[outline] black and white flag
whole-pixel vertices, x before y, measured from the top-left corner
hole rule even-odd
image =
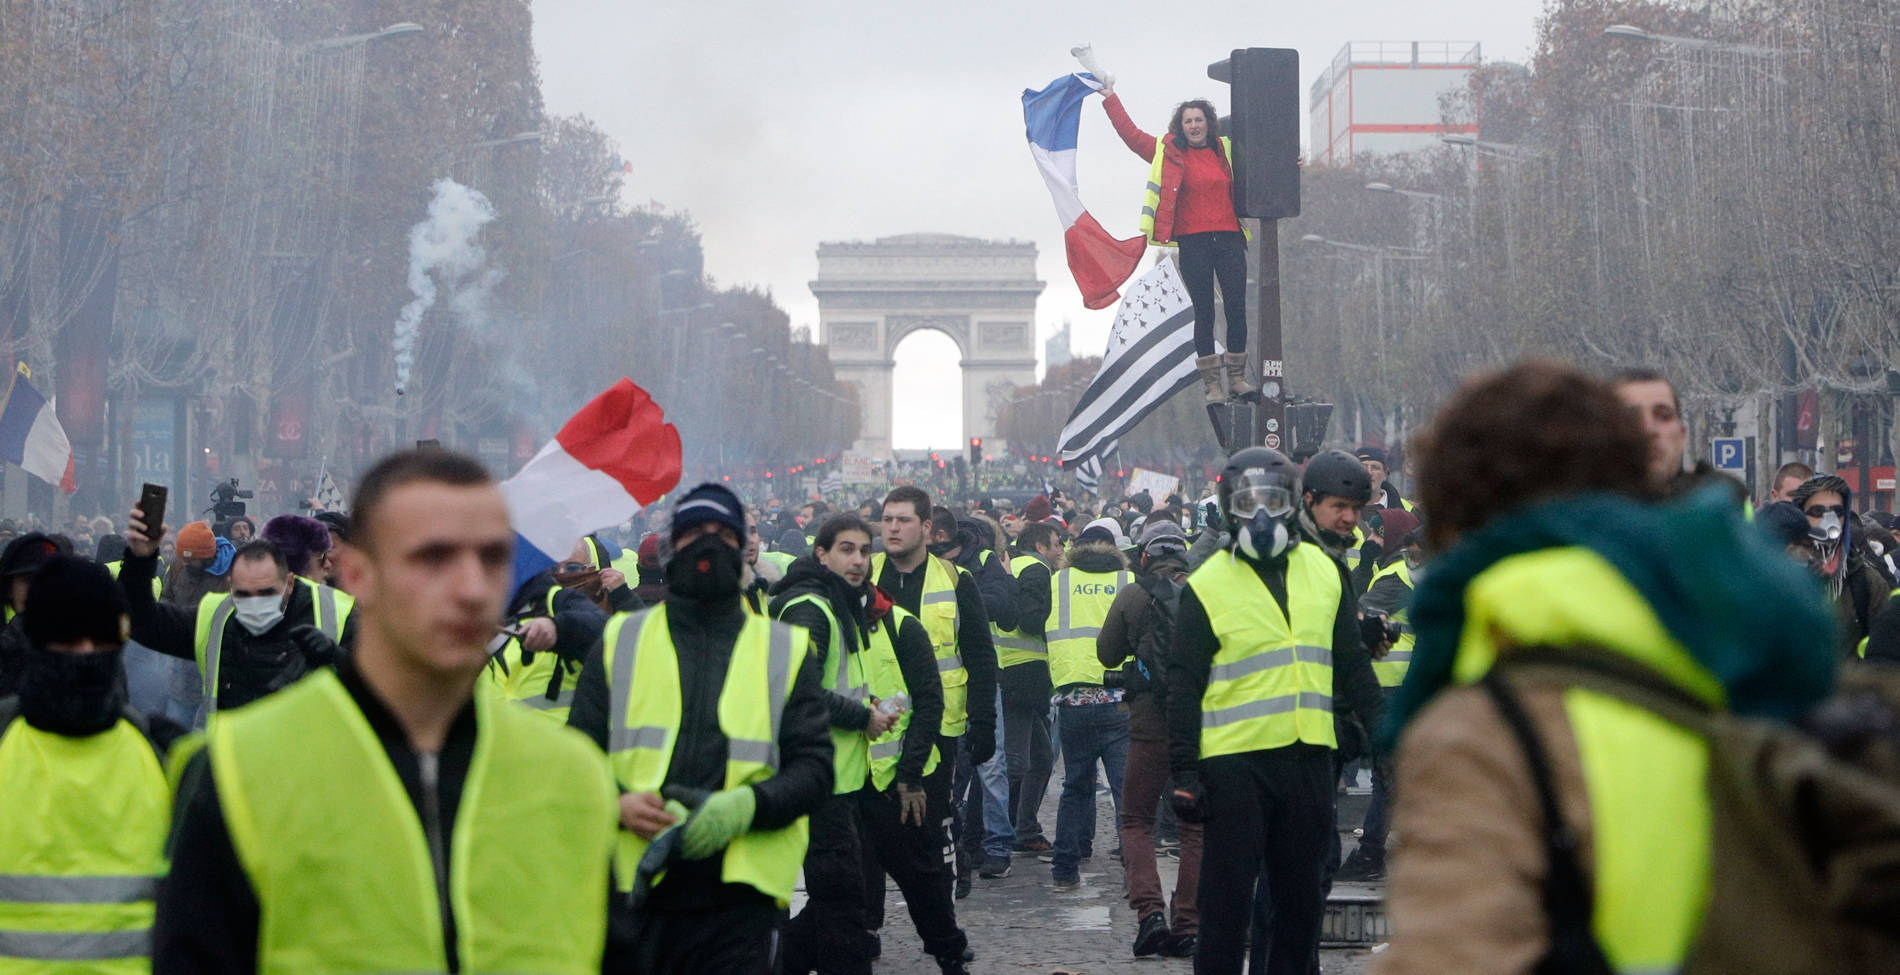
[[[1097,491],[1103,470],[1103,459],[1119,445],[1111,442],[1100,451],[1083,461],[1075,467],[1075,477],[1080,485],[1091,492]]]
[[[1121,304],[1100,369],[1076,405],[1061,434],[1058,451],[1064,467],[1104,455],[1148,413],[1196,380],[1193,307],[1173,262],[1163,260],[1129,287]]]

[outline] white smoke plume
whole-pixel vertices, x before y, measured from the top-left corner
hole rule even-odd
[[[456,318],[476,328],[485,324],[487,295],[501,275],[498,270],[484,270],[485,252],[476,240],[482,228],[496,217],[495,208],[481,193],[446,178],[435,183],[426,219],[416,224],[410,231],[408,284],[415,298],[403,308],[395,325],[393,347],[395,359],[397,395],[404,395],[413,369],[419,326],[425,313],[437,302],[439,289],[447,291]]]

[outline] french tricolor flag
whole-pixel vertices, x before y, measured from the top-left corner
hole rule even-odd
[[[69,440],[57,418],[55,404],[47,399],[29,383],[30,373],[22,362],[10,380],[4,402],[0,407],[0,459],[14,463],[45,482],[59,486],[63,493],[70,494],[76,491],[73,451]]]
[[[629,519],[677,485],[682,475],[682,445],[676,428],[664,420],[663,411],[644,390],[625,377],[576,413],[522,469],[501,485],[518,538],[515,559],[515,587],[564,559],[583,535]]]
[[[1147,241],[1139,236],[1125,240],[1113,238],[1088,212],[1079,198],[1076,158],[1081,110],[1085,99],[1103,87],[1090,73],[1073,73],[1059,78],[1041,91],[1024,90],[1022,99],[1030,151],[1052,195],[1059,216],[1065,227],[1065,249],[1069,265],[1089,310],[1111,307],[1119,298],[1118,288],[1132,275],[1145,251]]]

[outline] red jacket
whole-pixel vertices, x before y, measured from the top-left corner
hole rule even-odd
[[[1183,139],[1168,139],[1164,153],[1158,203],[1155,207],[1153,241],[1158,244],[1173,240],[1177,212],[1187,164],[1187,147]],[[1116,95],[1105,97],[1104,105],[1113,126],[1126,145],[1146,162],[1152,162],[1158,138],[1141,130],[1132,120]],[[1230,194],[1215,207],[1224,209],[1226,217],[1234,221],[1231,229],[1240,229],[1231,195],[1231,167],[1224,152],[1216,151],[1214,155],[1229,180]],[[1190,197],[1187,205],[1198,211],[1212,202]]]

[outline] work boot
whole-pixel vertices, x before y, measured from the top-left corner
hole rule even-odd
[[[1161,912],[1153,912],[1143,917],[1140,921],[1137,934],[1133,944],[1133,954],[1137,957],[1145,957],[1155,955],[1161,952],[1170,940],[1170,934],[1167,920]]]
[[[1204,385],[1204,397],[1207,404],[1217,404],[1226,401],[1226,395],[1223,389],[1221,375],[1221,357],[1216,354],[1196,357],[1196,366]]]
[[[1249,382],[1246,375],[1247,357],[1246,352],[1227,352],[1221,356],[1225,369],[1227,382],[1232,398],[1246,400],[1257,400],[1259,395],[1258,389]]]

